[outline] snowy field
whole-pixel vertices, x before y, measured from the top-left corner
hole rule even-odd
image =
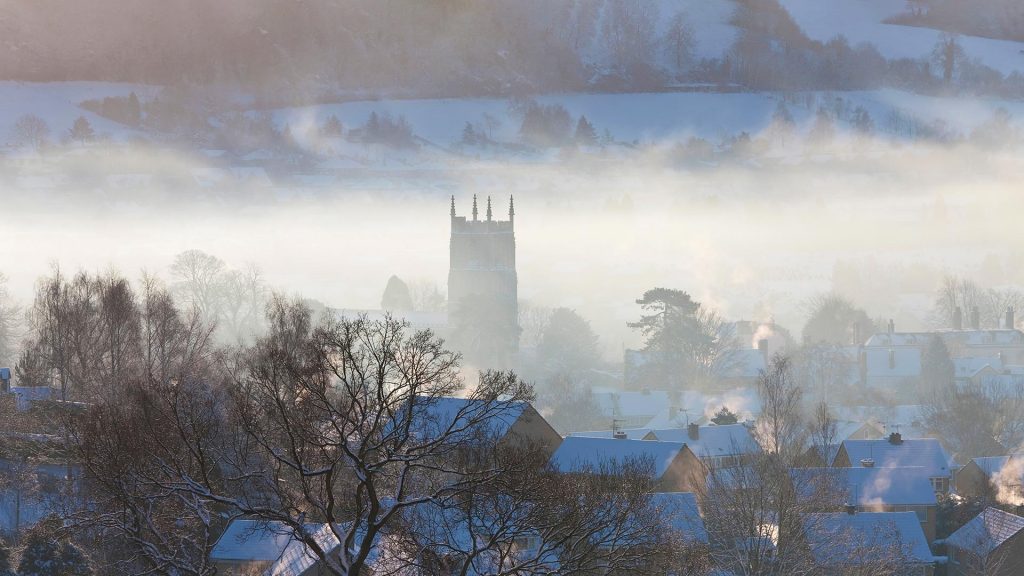
[[[889,24],[884,23],[886,19],[905,11],[905,2],[895,0],[781,0],[781,4],[788,10],[796,22],[810,38],[824,42],[840,35],[845,36],[852,45],[871,42],[886,58],[929,58],[941,32],[932,29]],[[1024,43],[968,36],[962,36],[961,42],[968,57],[978,59],[984,64],[1004,74],[1024,71]]]
[[[115,96],[125,97],[134,91],[140,99],[150,98],[158,92],[156,87],[118,83],[88,82],[28,83],[18,82],[0,82],[0,146],[10,140],[14,124],[24,115],[33,114],[43,118],[49,126],[51,139],[59,140],[79,116],[86,116],[98,136],[108,136],[118,139],[137,133],[133,130],[78,107],[83,101]]]

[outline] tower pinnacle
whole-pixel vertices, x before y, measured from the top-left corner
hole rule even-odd
[[[491,221],[492,219],[492,211],[491,198],[492,197],[488,196],[487,201],[487,209],[486,213],[487,221]]]
[[[451,202],[450,215],[452,218],[456,217],[455,199],[453,194],[451,197]]]
[[[473,221],[477,221],[478,219],[477,197],[474,193],[473,199],[473,203],[472,212]]]
[[[515,213],[514,206],[514,198],[511,194],[510,196],[509,213],[509,220],[510,222],[514,222],[514,217]]]

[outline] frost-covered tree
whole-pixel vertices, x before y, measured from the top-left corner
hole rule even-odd
[[[47,517],[31,530],[25,540],[17,572],[19,576],[90,576],[94,573],[88,557],[73,543],[64,538],[61,533],[61,521],[54,517]]]
[[[46,121],[38,116],[32,114],[28,114],[19,118],[16,122],[13,129],[13,138],[15,143],[23,147],[38,150],[46,145],[50,134],[50,129]]]
[[[681,76],[683,71],[693,58],[693,54],[696,42],[693,29],[685,12],[681,11],[673,16],[664,37],[665,52],[673,66],[677,76]]]
[[[588,146],[591,146],[597,144],[599,139],[596,130],[586,117],[581,115],[576,126],[574,138],[577,144]]]
[[[0,541],[0,576],[17,576],[13,568],[12,563],[11,550],[4,542]]]

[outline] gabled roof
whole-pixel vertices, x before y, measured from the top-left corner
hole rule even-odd
[[[695,494],[688,492],[675,492],[671,493],[656,493],[651,496],[651,503],[659,513],[665,524],[678,532],[685,542],[707,544],[709,541],[703,518],[701,517]]]
[[[933,337],[938,336],[942,338],[947,345],[955,344],[974,347],[991,346],[1024,346],[1024,333],[1015,329],[992,329],[988,330],[950,330],[931,332],[911,332],[879,333],[870,337],[865,346],[869,347],[878,346],[914,346],[923,348],[928,345]]]
[[[989,368],[1000,374],[1004,368],[999,357],[962,357],[953,359],[956,378],[972,378],[986,368]]]
[[[1009,539],[1024,530],[1024,518],[989,506],[978,515],[947,538],[946,543],[959,549],[972,551],[983,558]]]
[[[657,429],[652,431],[657,440],[671,442],[683,442],[697,457],[704,458],[731,455],[761,453],[761,448],[753,438],[748,428],[740,423],[730,425],[719,425],[699,426],[697,439],[690,438],[687,428]]]
[[[239,519],[231,522],[216,543],[210,553],[211,559],[219,561],[246,561],[257,562],[261,561],[272,562],[279,559],[294,538],[292,530],[283,523],[243,519]]]
[[[619,466],[632,462],[638,462],[649,459],[653,465],[653,478],[660,478],[685,447],[684,443],[622,439],[594,438],[571,436],[564,439],[551,458],[551,464],[560,472],[600,471],[605,466]]]
[[[815,561],[819,566],[836,566],[864,564],[873,561],[875,555],[888,553],[905,563],[933,563],[934,559],[917,516],[914,512],[859,512],[855,514],[838,512],[806,514],[803,518],[804,533]]]
[[[398,410],[384,428],[386,432],[396,428],[402,429],[408,419],[412,421],[410,428],[414,433],[424,438],[438,438],[446,435],[451,442],[470,441],[478,435],[485,433],[496,438],[503,438],[515,423],[529,407],[528,402],[495,400],[491,401],[450,397],[417,397],[410,415],[407,409]]]
[[[933,506],[937,504],[935,493],[926,471],[919,467],[893,467],[891,468],[797,468],[790,471],[791,476],[794,480],[798,494],[802,497],[812,497],[815,489],[821,488],[835,490],[837,496],[844,497],[844,503],[870,508],[874,506]]]
[[[841,450],[845,450],[849,458],[851,467],[862,467],[861,461],[867,459],[874,461],[874,467],[922,467],[930,477],[942,477],[951,475],[952,460],[936,438],[914,438],[904,439],[898,444],[893,444],[886,438],[873,440],[845,440],[842,444]]]
[[[1019,463],[1022,470],[1024,470],[1024,454],[1014,454],[1012,455],[1003,456],[981,457],[974,458],[970,461],[975,463],[978,467],[987,477],[991,477],[999,473],[1012,458],[1015,464]],[[1024,483],[1024,474],[1022,474],[1022,483]]]

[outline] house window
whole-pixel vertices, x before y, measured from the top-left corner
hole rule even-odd
[[[934,491],[938,493],[944,493],[948,492],[949,488],[949,478],[945,477],[934,477],[930,478]]]

